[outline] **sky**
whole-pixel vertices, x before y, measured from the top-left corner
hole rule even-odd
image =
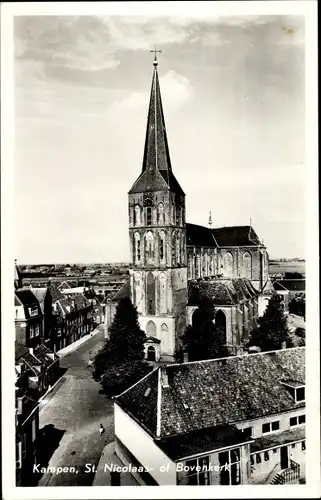
[[[252,224],[272,257],[305,257],[303,234],[305,230],[304,199],[306,173],[305,156],[305,88],[304,18],[299,16],[151,17],[127,16],[16,16],[14,26],[15,76],[15,253],[19,263],[98,262],[129,261],[128,214],[127,193],[141,172],[151,81],[154,43],[160,50],[158,70],[173,172],[186,194],[187,222],[207,225],[210,209],[214,227]]]

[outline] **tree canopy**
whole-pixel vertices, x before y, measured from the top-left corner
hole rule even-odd
[[[94,367],[93,376],[95,380],[100,382],[105,392],[111,396],[122,392],[148,373],[151,369],[150,365],[144,360],[144,344],[146,340],[146,336],[139,326],[137,311],[130,299],[126,297],[120,300],[117,306],[115,316],[112,324],[109,329],[109,337],[102,348],[97,354],[94,360]]]
[[[250,341],[249,345],[260,347],[262,351],[276,350],[283,348],[283,343],[289,341],[289,332],[286,318],[284,313],[284,309],[281,297],[278,294],[274,293],[270,299],[263,315],[258,321],[259,326],[251,332]]]
[[[198,309],[193,313],[193,324],[187,326],[183,338],[183,350],[188,353],[188,357],[189,361],[194,361],[227,356],[226,339],[224,338],[225,332],[218,330],[213,322],[215,315],[214,302],[206,297],[200,297]]]

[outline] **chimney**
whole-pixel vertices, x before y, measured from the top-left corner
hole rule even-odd
[[[34,353],[34,349],[33,348],[29,348],[29,352],[32,356]]]
[[[160,367],[161,373],[161,384],[163,388],[165,388],[169,387],[168,376],[167,370],[167,366],[165,365]]]
[[[183,362],[186,363],[188,362],[188,354],[189,353],[185,352],[183,354]]]

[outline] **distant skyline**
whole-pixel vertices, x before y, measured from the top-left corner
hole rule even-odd
[[[154,43],[162,52],[159,57],[159,76],[173,172],[186,193],[187,221],[207,226],[209,209],[212,213],[213,226],[248,225],[251,217],[254,228],[267,247],[271,258],[305,257],[304,196],[306,172],[305,157],[304,74],[304,17],[295,16],[239,16],[196,18],[185,17],[91,16],[29,16],[15,18],[15,209],[16,257],[21,264],[35,263],[120,262],[129,260],[128,216],[127,193],[141,171],[152,70]]]

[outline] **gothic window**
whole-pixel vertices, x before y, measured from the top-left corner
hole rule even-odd
[[[146,225],[148,226],[152,225],[152,207],[146,207]]]
[[[155,315],[155,279],[152,273],[150,271],[147,276],[147,291],[146,295],[147,305],[147,314],[150,315]]]
[[[227,252],[224,256],[223,263],[224,275],[228,278],[232,278],[233,276],[233,258],[231,253]]]
[[[175,231],[173,231],[172,238],[172,266],[174,266],[176,261],[176,238]]]
[[[174,225],[175,221],[175,206],[176,205],[172,204],[171,211],[171,216],[172,222]]]
[[[159,236],[159,255],[160,261],[163,261],[165,256],[165,236],[164,232],[161,232]]]
[[[156,327],[155,323],[151,320],[149,320],[146,326],[146,334],[147,336],[151,336],[155,337],[156,335]]]
[[[166,332],[168,331],[168,327],[166,323],[163,323],[161,326],[161,330],[162,332]]]
[[[135,205],[134,210],[134,224],[135,226],[139,226],[141,223],[141,207],[139,205]]]
[[[157,213],[157,224],[162,225],[164,224],[164,205],[161,203],[159,203]]]
[[[189,253],[188,256],[188,273],[189,273],[188,277],[189,279],[193,279],[194,275],[194,257],[192,253]]]
[[[186,244],[185,240],[185,236],[184,232],[182,236],[181,247],[181,260],[182,264],[185,264],[185,250],[186,250],[185,246]]]
[[[176,225],[179,226],[180,226],[181,222],[181,207],[177,207],[176,212]]]
[[[154,258],[154,236],[152,232],[150,231],[148,231],[145,236],[145,262],[147,263],[153,260]]]
[[[139,233],[135,233],[134,238],[134,254],[135,262],[140,262],[141,255],[140,240],[140,235]]]
[[[181,233],[177,232],[176,241],[176,259],[178,265],[180,262],[180,234]]]
[[[196,278],[199,278],[201,275],[201,260],[199,252],[196,256],[196,269],[195,274]]]
[[[166,275],[165,273],[161,273],[159,277],[159,289],[160,293],[159,302],[159,307],[160,313],[166,313],[167,311],[167,307],[166,280]]]
[[[251,279],[252,258],[249,252],[245,252],[243,255],[243,276],[249,279]]]

